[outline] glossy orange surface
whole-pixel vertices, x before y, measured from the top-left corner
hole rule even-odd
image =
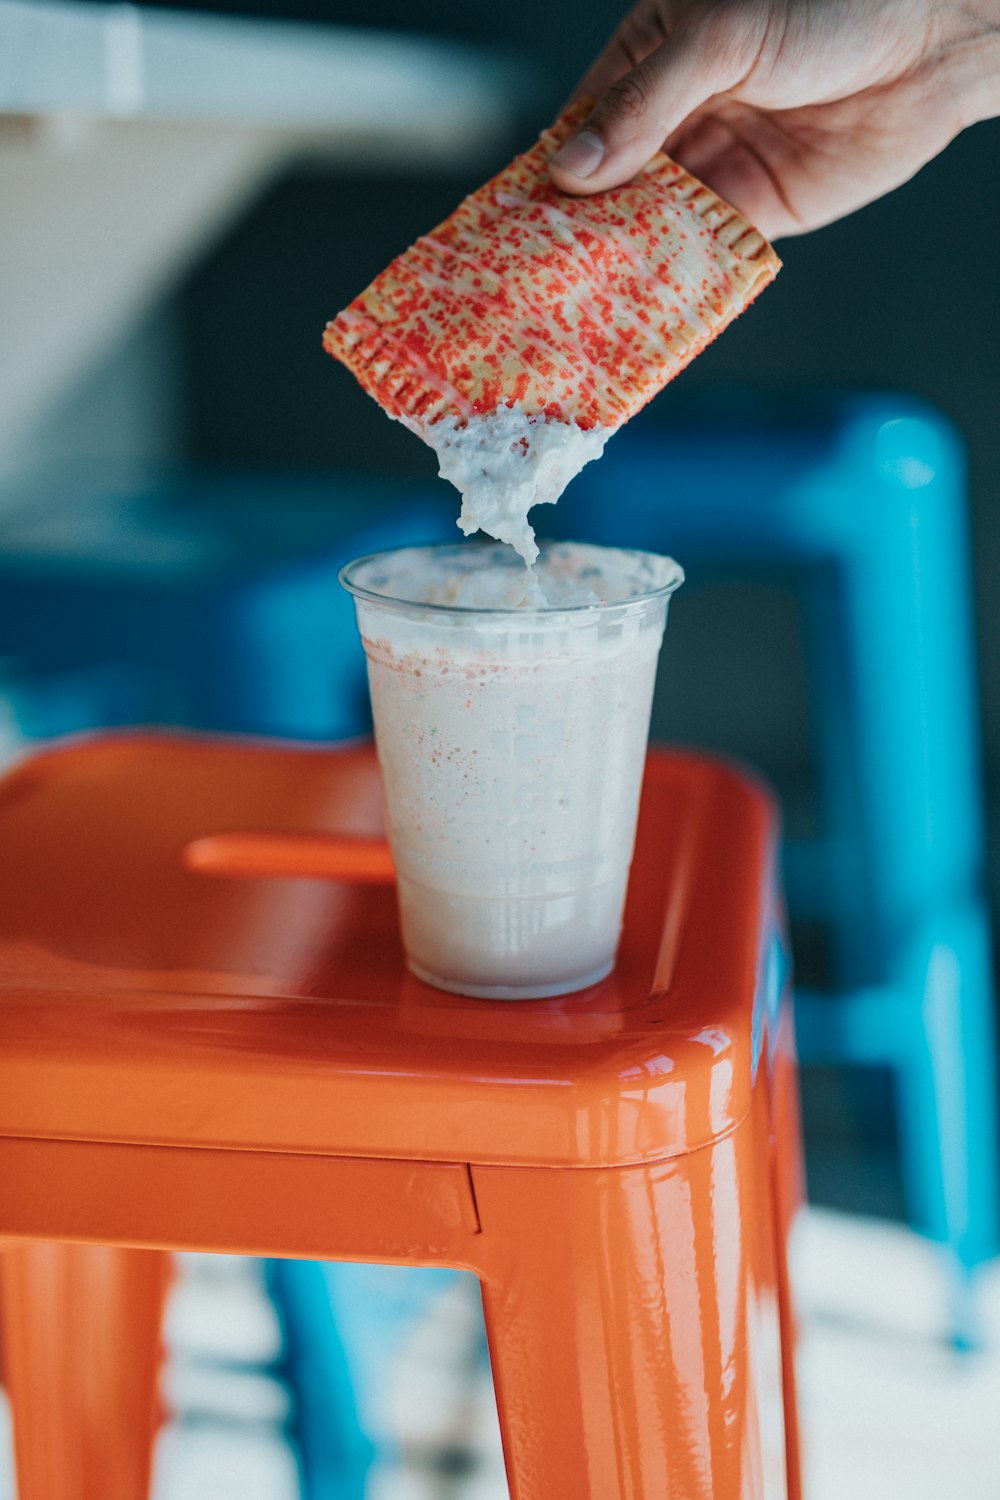
[[[21,1500],[102,1500],[145,1495],[149,1485],[153,1439],[161,1417],[158,1395],[161,1318],[170,1275],[170,1256],[156,1251],[124,1251],[112,1246],[27,1242],[6,1250],[0,1261],[6,1384],[14,1404],[16,1452]]]
[[[183,737],[131,737],[81,744],[40,755],[7,776],[0,795],[0,1134],[488,1161],[598,1166],[658,1160],[718,1138],[748,1113],[752,1042],[741,1010],[753,990],[773,852],[774,827],[766,796],[733,771],[680,755],[650,757],[620,962],[610,979],[580,995],[546,1002],[487,1002],[445,995],[410,977],[403,962],[386,850],[369,848],[363,883],[345,883],[341,836],[355,842],[381,831],[380,788],[372,753],[261,749]],[[321,832],[332,834],[324,880]]]
[[[767,982],[776,917],[773,814],[765,795],[736,772],[689,756],[651,755],[620,964],[613,979],[564,1001],[488,1003],[438,993],[406,976],[398,939],[371,752],[326,753],[147,735],[76,745],[27,761],[0,785],[0,1234],[20,1244],[0,1260],[22,1500],[140,1500],[148,1456],[148,1398],[162,1247],[464,1266],[481,1278],[512,1500],[798,1500],[792,1320],[785,1268],[786,1231],[797,1202],[798,1142],[790,1029]],[[108,1433],[119,1432],[120,1462],[107,1463]],[[65,1309],[86,1299],[86,1328]],[[87,1385],[73,1375],[84,1359],[93,1367]],[[359,858],[363,883],[344,881]]]

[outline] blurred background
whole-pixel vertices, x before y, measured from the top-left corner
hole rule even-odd
[[[0,2],[0,550],[9,556],[8,600],[52,562],[66,592],[78,586],[82,557],[115,578],[148,547],[139,589],[197,557],[204,579],[236,537],[241,568],[273,549],[275,496],[294,497],[285,535],[303,547],[328,525],[365,531],[412,486],[428,528],[449,529],[457,498],[436,480],[433,455],[385,416],[319,348],[322,326],[396,254],[527,143],[554,114],[621,14],[612,2],[484,5],[337,0],[146,7]],[[972,128],[908,185],[836,226],[779,245],[786,266],[773,289],[632,424],[648,437],[787,411],[796,401],[842,391],[906,392],[930,402],[954,423],[968,452],[971,545],[992,898],[998,900],[1000,782],[1000,531],[996,511],[1000,479],[1000,280],[996,273],[1000,209],[994,192],[1000,120]],[[887,1077],[808,1067],[803,1082],[812,1215],[804,1239],[805,1366],[816,1425],[814,1494],[893,1495],[927,1495],[945,1493],[932,1475],[951,1472],[950,1491],[1000,1496],[985,1460],[958,1484],[953,1465],[973,1463],[975,1421],[1000,1389],[988,1352],[954,1364],[940,1337],[947,1321],[932,1263],[907,1233]],[[778,789],[791,832],[809,831],[815,816],[806,652],[797,598],[772,581],[706,578],[673,606],[654,712],[654,738],[722,750],[756,765]],[[175,1312],[175,1423],[160,1484],[164,1495],[293,1494],[299,1477],[284,1440],[294,1425],[280,1379],[281,1331],[250,1268],[190,1261]],[[448,1425],[449,1380],[477,1345],[461,1290],[439,1312],[440,1346],[461,1348],[451,1365],[442,1354],[439,1420],[394,1446],[412,1457],[379,1479],[384,1497],[501,1495],[488,1397]],[[130,716],[130,682],[102,664],[31,658],[11,628],[0,642],[0,732],[6,749],[72,727],[81,696],[96,694],[110,723]],[[952,1433],[910,1475],[916,1435],[952,1402]],[[165,521],[131,536],[133,518],[164,493],[174,497]],[[201,1315],[206,1299],[225,1311],[214,1352]],[[810,932],[798,933],[804,970],[823,963]],[[864,1490],[843,1445],[874,1467]]]

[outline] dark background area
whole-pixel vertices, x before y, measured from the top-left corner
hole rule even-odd
[[[170,306],[182,349],[183,444],[190,459],[215,464],[410,474],[433,481],[434,456],[382,413],[320,349],[321,327],[399,251],[449,212],[461,197],[527,143],[554,112],[622,13],[616,3],[480,6],[383,0],[376,17],[364,0],[307,0],[290,5],[214,2],[185,8],[400,29],[501,45],[538,69],[538,91],[509,140],[461,173],[303,168],[282,179],[190,275]],[[968,445],[986,765],[990,789],[1000,786],[1000,597],[994,581],[1000,562],[996,492],[1000,486],[1000,204],[997,196],[1000,120],[971,129],[909,184],[835,226],[779,244],[785,271],[757,305],[635,420],[649,429],[681,422],[692,399],[723,426],[741,388],[780,408],[790,393],[831,387],[913,392],[952,417]],[[793,599],[783,591],[748,580],[684,591],[671,613],[654,718],[655,736],[718,748],[750,760],[775,781],[793,825],[809,819],[809,737],[800,631]],[[812,1116],[812,1188],[820,1197],[892,1211],[898,1207],[898,1187],[880,1159],[843,1150],[845,1131],[858,1143],[865,1126],[841,1080],[816,1073],[806,1089],[807,1117]],[[879,1109],[876,1086],[865,1107]],[[456,503],[442,486],[442,505]]]

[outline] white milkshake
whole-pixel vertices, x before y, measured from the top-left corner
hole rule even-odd
[[[439,987],[489,999],[543,997],[581,989],[605,976],[613,966],[633,845],[655,670],[670,595],[684,576],[670,558],[578,544],[545,544],[534,576],[505,545],[460,545],[388,552],[350,564],[341,577],[354,596],[368,660],[375,726],[408,960],[416,975]]]

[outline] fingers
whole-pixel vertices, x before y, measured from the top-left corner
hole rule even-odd
[[[742,145],[730,145],[723,153],[703,163],[689,163],[679,156],[682,164],[721,198],[739,211],[770,241],[801,232],[808,227],[797,219],[780,189],[757,155]]]
[[[639,0],[616,30],[610,41],[575,88],[571,97],[599,99],[609,87],[645,59],[667,38],[670,28],[670,13],[675,8],[662,0]]]
[[[761,42],[751,11],[727,7],[681,25],[651,53],[638,59],[630,69],[607,88],[579,132],[556,153],[550,164],[551,179],[560,190],[577,193],[602,191],[627,181],[646,165],[668,136],[677,131],[690,114],[708,99],[735,87],[744,77]]]
[[[812,226],[799,212],[789,193],[802,178],[791,136],[773,128],[767,118],[753,110],[730,101],[719,101],[717,107],[693,115],[686,128],[669,142],[669,153],[729,204],[738,209],[769,240],[801,232]]]

